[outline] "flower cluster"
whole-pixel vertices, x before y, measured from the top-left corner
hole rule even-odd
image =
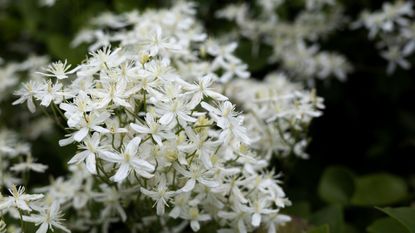
[[[129,222],[124,208],[154,202],[159,219],[150,219],[153,214],[151,206],[140,210],[141,220],[130,223],[130,227],[141,228],[151,223],[165,229],[172,226],[164,223],[173,219],[182,219],[176,223],[183,227],[189,224],[194,231],[200,230],[200,223],[215,219],[223,229],[232,228],[241,232],[251,231],[260,226],[275,230],[277,226],[289,220],[286,216],[279,214],[279,210],[289,203],[279,185],[273,172],[265,172],[268,162],[260,157],[249,146],[251,141],[243,124],[243,116],[235,110],[235,106],[223,95],[217,92],[213,86],[216,81],[227,82],[234,77],[249,78],[246,65],[232,54],[236,47],[235,43],[221,48],[216,41],[205,40],[205,35],[194,21],[191,4],[179,4],[172,9],[158,12],[148,11],[141,16],[136,12],[118,17],[106,14],[96,21],[111,27],[132,26],[133,30],[106,35],[96,30],[94,35],[103,35],[108,41],[100,38],[91,46],[92,50],[116,41],[122,46],[114,51],[107,47],[93,52],[84,63],[73,69],[63,61],[54,63],[40,73],[46,79],[28,82],[33,87],[29,93],[25,85],[17,94],[20,98],[16,103],[38,101],[41,107],[49,107],[64,121],[68,131],[67,138],[60,141],[61,146],[71,143],[78,145],[79,151],[68,163],[73,164],[85,164],[84,169],[102,181],[98,191],[90,189],[98,188],[90,182],[80,182],[70,185],[90,192],[82,201],[77,200],[75,205],[79,209],[86,208],[85,203],[93,201],[106,205],[98,219],[100,226],[108,226],[111,220]],[[54,183],[47,190],[63,205],[74,197],[60,192],[54,193]],[[91,217],[76,220],[86,222],[82,225],[92,227],[96,224]],[[81,41],[91,35],[84,32],[74,41]],[[205,53],[209,54],[212,60],[202,59]],[[159,21],[164,18],[177,19],[172,21]],[[72,182],[73,177],[60,183]],[[79,211],[80,216],[89,212]],[[176,18],[184,15],[188,18]]]
[[[407,59],[407,58],[415,52],[415,23],[413,19],[415,14],[412,1],[397,1],[394,3],[385,2],[382,7],[382,9],[374,12],[365,11],[361,13],[360,19],[352,25],[354,28],[365,27],[369,32],[369,39],[378,41],[377,46],[380,51],[381,49],[381,56],[388,61],[387,72],[390,74],[394,72],[398,66],[404,69],[410,69],[410,64]]]
[[[7,130],[1,130],[0,135],[0,187],[10,187],[9,192],[11,196],[3,196],[0,191],[0,219],[0,232],[6,232],[6,224],[3,220],[4,216],[9,216],[9,218],[19,219],[23,222],[30,222],[40,226],[37,233],[46,233],[49,228],[52,229],[55,227],[68,232],[70,231],[61,224],[61,215],[59,211],[59,203],[51,199],[41,200],[45,196],[42,194],[33,194],[35,195],[26,194],[24,186],[16,187],[16,184],[28,184],[28,177],[31,172],[44,173],[48,167],[40,163],[36,163],[30,152],[30,148],[29,144],[22,142],[14,132]],[[17,232],[24,231],[24,224],[18,227],[10,223],[7,227],[10,231]]]
[[[20,63],[15,62],[11,62],[2,64],[1,59],[0,62],[0,78],[0,102],[6,101],[6,100],[10,99],[13,92],[17,85],[22,81],[22,77],[27,76],[31,79],[35,79],[36,77],[35,71],[49,62],[48,58],[44,56],[39,56],[31,55],[24,61]],[[33,109],[35,107],[30,106],[30,109]],[[29,103],[32,104],[32,102]]]
[[[59,229],[65,232],[71,232],[61,222],[63,221],[59,203],[55,201],[51,202],[48,200],[42,200],[45,196],[42,194],[26,194],[24,186],[17,187],[13,185],[9,190],[11,196],[5,197],[0,196],[0,212],[8,212],[10,216],[21,219],[21,225],[19,229],[14,229],[14,232],[25,232],[25,226],[24,222],[34,223],[38,227],[37,233],[46,233],[50,228],[53,232],[54,229]],[[6,227],[4,221],[0,229],[1,231],[5,231]]]
[[[305,148],[308,143],[307,136],[307,129],[312,119],[321,115],[321,111],[324,107],[322,98],[316,96],[315,91],[305,91],[303,86],[299,83],[295,83],[289,82],[286,76],[280,73],[271,73],[261,82],[253,80],[238,80],[233,83],[226,89],[226,94],[235,100],[244,111],[244,115],[250,137],[253,141],[252,145],[261,156],[269,160],[274,155],[285,157],[292,154],[302,158],[309,158],[305,152]]]
[[[325,79],[329,77],[334,76],[340,80],[345,80],[347,75],[351,70],[351,66],[347,61],[344,56],[334,52],[320,51],[319,40],[323,39],[327,35],[343,25],[345,20],[340,6],[331,0],[310,0],[305,2],[305,8],[295,17],[293,21],[285,20],[276,13],[278,9],[284,6],[284,1],[258,1],[257,4],[261,13],[259,14],[250,9],[254,8],[247,3],[235,4],[231,4],[217,12],[217,17],[226,19],[236,23],[237,29],[234,33],[252,41],[253,47],[253,56],[258,56],[259,45],[270,46],[274,52],[268,59],[271,64],[277,63],[280,65],[281,71],[285,71],[291,78],[306,80],[311,83],[314,78]]]
[[[96,17],[73,41],[73,46],[88,42],[91,53],[79,66],[72,66],[66,61],[58,61],[32,71],[27,80],[15,94],[18,98],[13,104],[26,104],[31,113],[40,110],[52,116],[58,126],[65,130],[66,136],[59,141],[60,146],[76,145],[77,150],[69,160],[69,175],[52,179],[50,185],[32,190],[43,195],[25,195],[23,187],[17,188],[14,184],[29,185],[17,179],[7,178],[11,196],[0,199],[0,211],[16,219],[21,218],[23,223],[20,227],[23,232],[27,223],[35,223],[40,233],[55,228],[65,231],[96,232],[110,232],[114,223],[121,225],[132,232],[142,232],[145,228],[155,232],[180,232],[188,228],[197,231],[207,222],[215,222],[214,229],[223,232],[251,232],[261,228],[272,233],[291,219],[279,211],[290,203],[279,183],[280,174],[268,170],[272,156],[285,157],[292,154],[306,159],[307,129],[312,119],[321,115],[322,101],[315,92],[307,90],[302,83],[291,82],[289,78],[304,78],[336,76],[342,80],[350,68],[346,60],[340,55],[318,51],[315,41],[328,31],[323,27],[314,36],[299,29],[292,35],[287,28],[310,22],[311,11],[320,12],[321,8],[331,5],[331,1],[307,1],[307,9],[296,23],[280,23],[282,37],[271,30],[272,20],[258,33],[265,43],[272,45],[287,75],[272,72],[262,81],[251,80],[247,65],[235,55],[238,44],[227,37],[220,39],[208,38],[201,23],[196,20],[194,4],[183,2],[176,3],[170,9],[135,11],[120,14],[104,13]],[[13,167],[15,171],[44,171],[46,166],[35,163],[29,152],[27,157]],[[278,1],[260,1],[264,10],[278,7]],[[15,196],[20,196],[28,208],[24,209],[14,204]],[[63,211],[72,213],[63,225]],[[267,17],[262,17],[252,25],[252,30]],[[42,118],[35,125],[49,125]],[[263,13],[275,19],[274,11]],[[285,49],[287,55],[281,55],[278,49]],[[255,35],[243,29],[243,35]],[[327,18],[321,19],[312,19],[321,23]],[[18,147],[6,142],[12,149]],[[284,39],[283,45],[275,42]],[[304,27],[309,32],[317,31]],[[290,45],[291,38],[296,38]]]
[[[68,163],[73,164],[85,164],[84,169],[102,181],[103,185],[99,186],[100,191],[93,190],[91,195],[85,195],[83,200],[76,199],[77,186],[62,180],[64,188],[73,190],[62,195],[62,191],[54,194],[54,184],[46,189],[61,206],[71,199],[85,209],[85,202],[93,201],[104,204],[105,208],[98,218],[108,226],[110,220],[129,221],[124,209],[145,203],[154,202],[157,215],[166,221],[181,219],[180,224],[189,224],[194,231],[198,231],[202,222],[216,220],[223,229],[232,228],[240,232],[250,231],[261,226],[273,229],[290,219],[278,211],[289,203],[273,172],[263,172],[268,163],[259,157],[249,146],[251,142],[243,124],[243,117],[235,111],[235,106],[223,95],[214,91],[210,86],[216,77],[214,73],[207,73],[203,76],[194,77],[198,82],[193,84],[183,80],[180,70],[174,68],[175,62],[185,59],[173,55],[165,56],[166,51],[145,46],[131,49],[123,47],[113,50],[106,48],[96,51],[82,64],[71,70],[65,62],[54,63],[41,73],[46,80],[32,82],[38,88],[32,93],[17,92],[20,98],[29,101],[35,99],[42,106],[52,108],[65,122],[68,131],[67,138],[60,141],[61,146],[74,142],[80,150]],[[82,189],[91,193],[91,184],[87,182],[78,183]],[[165,229],[172,226],[164,224],[156,218],[151,223]],[[150,223],[135,219],[134,227],[141,228]],[[90,221],[85,224],[90,226],[94,224],[91,218],[79,218],[78,221]],[[150,214],[146,217],[154,216],[151,206],[147,212],[140,210],[140,214]]]
[[[1,161],[0,168],[0,186],[4,186],[9,187],[15,184],[20,184],[23,182],[16,173],[20,173],[24,172],[28,170],[32,170],[36,171],[43,172],[45,169],[44,165],[33,163],[32,157],[30,153],[30,145],[27,143],[21,141],[16,133],[9,130],[2,129],[0,132],[0,157]]]
[[[31,56],[22,63],[17,63],[15,62],[11,63],[7,63],[1,64],[3,63],[1,59],[0,60],[0,101],[3,101],[11,96],[12,92],[16,85],[20,82],[22,74],[28,74],[33,79],[35,69],[36,70],[43,65],[47,64],[48,60],[46,57],[38,56]]]
[[[232,42],[224,45],[218,41],[211,38],[207,39],[207,35],[204,31],[202,25],[196,20],[195,16],[196,12],[192,3],[180,2],[171,8],[154,11],[149,10],[141,14],[137,11],[133,11],[117,15],[107,12],[97,17],[92,20],[92,28],[81,31],[73,41],[73,47],[83,43],[90,43],[90,51],[116,43],[124,47],[139,48],[143,48],[146,54],[141,54],[143,59],[159,54],[169,58],[173,57],[177,59],[176,64],[180,72],[186,70],[184,79],[192,81],[198,81],[195,78],[207,73],[218,72],[220,82],[228,82],[232,77],[248,78],[250,75],[245,64],[233,54],[238,44]],[[211,62],[197,59],[198,54],[212,58]]]
[[[142,47],[150,51],[160,49],[149,44],[146,34],[137,32],[151,31],[148,26],[151,19],[151,25],[165,35],[154,41],[173,41],[173,43],[163,45],[162,48],[171,48],[161,52],[171,57],[169,51],[181,51],[173,56],[181,59],[176,62],[177,69],[185,80],[198,83],[193,89],[202,88],[209,85],[213,85],[215,89],[223,93],[227,91],[226,87],[232,88],[237,86],[240,93],[252,93],[251,86],[232,83],[232,77],[245,79],[250,76],[247,70],[247,65],[234,55],[238,45],[232,41],[224,45],[222,42],[211,38],[207,39],[200,23],[195,19],[193,5],[189,4],[179,4],[168,10],[161,10],[156,12],[150,11],[140,15],[135,11],[118,15],[105,13],[92,20],[93,29],[84,29],[73,42],[75,46],[83,41],[91,43],[90,49],[95,49],[100,46],[106,45],[110,42],[116,42],[124,46],[134,47]],[[309,61],[305,61],[305,43],[299,42],[299,48],[302,52],[295,53],[291,51],[281,55],[285,58],[281,61],[291,72],[301,72],[308,77],[312,77],[315,72],[318,77],[327,77],[332,74],[345,79],[344,65],[348,63],[343,58],[333,53],[319,52],[315,49],[309,50]],[[306,157],[304,150],[307,144],[305,133],[310,121],[290,120],[291,124],[280,125],[281,133],[295,130],[302,133],[296,133],[295,141],[292,136],[287,136],[287,140],[291,141],[290,146],[285,142],[278,140],[269,141],[267,134],[262,134],[261,141],[268,142],[266,148],[264,143],[261,143],[262,150],[270,152],[263,158],[268,158],[272,155],[283,156],[290,154],[295,154],[301,157]],[[290,86],[298,86],[295,92],[304,92],[301,96],[308,96],[309,94],[302,85],[294,84],[287,79],[272,91],[277,99],[282,98],[293,90]],[[286,109],[297,109],[296,101],[288,101],[284,104]],[[249,105],[239,105],[246,112],[254,112],[256,109]],[[212,73],[212,77],[201,80],[195,79],[207,73]],[[317,107],[310,102],[302,101],[303,106],[308,104],[307,108],[312,109]],[[194,56],[195,50],[199,52],[201,57],[206,59],[194,59],[188,55]],[[111,31],[103,38],[96,35],[103,35],[104,31]],[[267,115],[263,115],[265,123],[271,112]],[[274,113],[274,121],[281,122],[277,117]],[[247,31],[245,35],[253,35],[251,31]],[[238,101],[239,97],[229,96]],[[272,29],[268,30],[262,33],[270,33]],[[231,4],[226,10],[233,9]],[[264,1],[260,4],[272,4]],[[263,9],[271,9],[265,5]],[[250,101],[240,101],[245,104]],[[304,33],[305,37],[311,33]],[[201,95],[201,93],[194,92],[194,94]],[[288,90],[283,93],[279,90]],[[247,124],[255,121],[249,120]],[[181,25],[186,21],[187,25]],[[313,31],[310,25],[309,31]],[[276,111],[272,107],[270,111]],[[315,113],[313,117],[320,115]],[[189,40],[188,34],[192,35]],[[174,46],[176,50],[171,50]],[[266,90],[257,90],[261,92]],[[166,17],[169,21],[164,20]],[[216,74],[217,78],[213,78]],[[197,40],[190,39],[197,38]]]

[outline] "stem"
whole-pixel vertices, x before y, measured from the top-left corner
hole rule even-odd
[[[19,208],[18,210],[20,221],[20,222],[22,233],[25,233],[25,225],[23,220],[23,216],[21,211]]]

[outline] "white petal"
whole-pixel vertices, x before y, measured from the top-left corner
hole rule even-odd
[[[186,183],[180,190],[180,191],[185,192],[191,192],[189,191],[193,190],[194,186],[195,186],[196,180],[193,179],[189,179]]]
[[[199,178],[198,181],[204,185],[211,188],[214,188],[219,186],[219,183],[215,181],[212,181],[201,178]]]
[[[119,168],[115,175],[113,176],[113,180],[116,182],[120,182],[124,180],[128,175],[130,170],[130,168],[129,164],[123,163]]]
[[[186,121],[190,122],[194,122],[198,120],[197,119],[190,116],[182,112],[179,112],[178,114],[180,118],[181,118]]]
[[[256,213],[254,214],[253,214],[252,218],[252,222],[251,222],[254,227],[258,227],[260,225],[261,221],[261,214],[257,213]]]
[[[238,227],[239,233],[247,233],[246,227],[243,220],[241,218],[238,222]]]
[[[163,201],[161,200],[160,199],[157,203],[157,215],[162,216],[160,215],[164,215],[165,211],[165,206]]]
[[[214,99],[221,101],[228,100],[228,97],[225,96],[219,93],[213,91],[207,90],[206,89],[205,94],[208,96],[213,98]]]
[[[96,168],[96,163],[95,154],[91,153],[90,153],[87,158],[86,161],[86,167],[88,171],[92,174],[96,174],[97,173]]]
[[[58,223],[54,222],[56,223],[52,223],[53,226],[60,229],[65,232],[67,233],[71,233],[71,231],[62,225]]]
[[[122,157],[115,153],[107,151],[101,151],[100,156],[102,159],[110,162],[117,163],[121,163],[119,162],[123,161]]]
[[[70,144],[75,141],[74,140],[72,137],[71,137],[68,138],[59,140],[59,145],[62,147]]]
[[[46,233],[48,229],[48,224],[45,222],[41,224],[41,225],[36,232],[37,233]]]
[[[30,112],[33,113],[36,111],[36,108],[32,98],[31,98],[27,100],[27,105]]]
[[[130,125],[132,129],[139,133],[148,133],[149,131],[149,129],[140,125],[131,123]]]
[[[206,169],[211,169],[213,166],[210,158],[208,153],[204,152],[201,152],[200,158],[202,162]]]
[[[22,210],[29,211],[31,211],[31,209],[24,200],[17,199],[16,202],[17,207]]]
[[[155,166],[148,162],[144,160],[140,159],[134,159],[133,158],[132,163],[136,169],[143,169],[149,172],[153,172],[155,168]]]
[[[137,153],[140,142],[141,142],[141,138],[137,137],[136,137],[132,139],[128,144],[126,148],[126,152],[130,154],[131,155],[135,155]]]
[[[76,154],[76,155],[72,157],[70,161],[69,160],[68,164],[76,164],[81,162],[85,160],[87,156],[91,153],[91,152],[87,150]]]
[[[169,216],[175,219],[180,215],[181,211],[180,207],[177,206],[173,208],[169,214]]]
[[[198,221],[192,220],[190,225],[191,225],[192,230],[195,232],[196,232],[200,229],[200,225]]]
[[[153,134],[152,137],[156,142],[159,146],[163,146],[162,140],[160,136]]]
[[[82,128],[74,134],[74,139],[79,142],[83,140],[87,135],[89,131],[89,129],[85,127],[83,128]]]
[[[170,112],[165,114],[160,118],[159,122],[164,125],[166,125],[170,123],[174,118],[175,115],[173,115],[175,114]]]

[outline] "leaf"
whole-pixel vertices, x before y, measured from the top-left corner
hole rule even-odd
[[[330,233],[330,229],[328,225],[323,225],[312,229],[307,232],[309,233]]]
[[[415,208],[407,207],[402,207],[398,208],[377,208],[396,220],[404,226],[407,228],[410,233],[415,233]]]
[[[409,233],[409,231],[401,224],[396,220],[392,218],[388,217],[377,220],[370,225],[367,229],[368,232],[371,233]]]
[[[383,173],[373,174],[361,177],[356,180],[356,189],[352,199],[352,203],[356,205],[386,205],[395,203],[404,200],[408,194],[407,185],[403,179],[397,176]]]
[[[339,233],[343,232],[344,226],[343,208],[339,205],[332,205],[322,209],[317,212],[312,216],[311,215],[310,221],[315,225],[319,225],[328,224],[330,228],[330,231],[335,233]]]
[[[345,168],[339,167],[328,167],[324,172],[321,178],[318,188],[318,192],[321,199],[328,203],[333,204],[341,204],[345,205],[349,202],[353,194],[355,187],[354,177],[352,172]]]

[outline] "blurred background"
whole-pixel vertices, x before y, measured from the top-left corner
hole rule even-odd
[[[318,95],[324,98],[326,108],[323,115],[312,122],[309,135],[313,139],[307,150],[311,159],[305,160],[293,159],[285,164],[275,161],[275,169],[284,171],[284,187],[294,205],[286,211],[295,216],[294,225],[284,231],[293,232],[303,224],[330,224],[333,233],[366,232],[369,225],[376,219],[384,215],[373,206],[403,206],[414,205],[415,181],[415,69],[406,70],[398,69],[392,76],[385,73],[387,62],[380,57],[373,43],[367,39],[367,30],[352,30],[346,27],[330,35],[322,45],[322,49],[343,53],[355,69],[344,82],[334,80],[317,82],[316,87]],[[170,3],[163,1],[112,0],[93,1],[77,0],[58,0],[54,6],[40,6],[38,0],[0,0],[0,56],[5,62],[14,61],[21,61],[31,54],[43,55],[48,54],[54,60],[67,58],[69,63],[76,64],[83,60],[88,51],[86,45],[74,48],[69,45],[75,36],[93,16],[106,11],[119,12],[165,6]],[[55,175],[61,175],[65,170],[64,163],[74,152],[76,148],[67,147],[64,151],[56,144],[58,138],[62,138],[64,131],[38,139],[33,146],[34,154],[43,162],[54,164],[49,171]],[[233,1],[198,1],[199,18],[206,26],[209,32],[214,35],[231,26],[213,17],[214,11]],[[248,52],[252,44],[248,41],[241,40],[237,54],[249,64],[253,76],[258,78],[275,69],[259,56],[254,60]],[[342,0],[345,13],[351,19],[356,19],[362,9],[376,10],[380,8],[383,2],[378,0]],[[4,102],[1,106],[2,112],[0,125],[12,128],[22,123],[22,119],[11,119],[19,110]],[[285,13],[288,17],[296,14],[296,0],[289,3]],[[337,194],[335,189],[326,190],[326,184],[339,183],[344,193]],[[45,176],[31,177],[32,182],[44,183]],[[372,179],[386,174],[392,181],[390,185],[387,180]],[[267,47],[260,47],[260,51],[266,53]]]

